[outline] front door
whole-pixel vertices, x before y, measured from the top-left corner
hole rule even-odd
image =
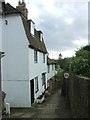
[[[31,81],[30,79],[31,91],[31,104],[34,103],[34,79],[32,79]]]

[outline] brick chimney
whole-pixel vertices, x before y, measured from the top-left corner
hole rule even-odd
[[[19,0],[18,2],[18,6],[16,8],[23,14],[26,19],[28,18],[28,8],[27,10],[26,5],[24,1],[25,0],[22,0],[22,2]]]

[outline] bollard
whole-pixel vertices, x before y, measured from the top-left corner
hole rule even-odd
[[[6,114],[10,115],[10,103],[6,103]]]

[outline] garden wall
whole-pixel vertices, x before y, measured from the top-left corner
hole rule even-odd
[[[89,114],[87,113],[90,113],[90,107],[89,103],[90,99],[90,78],[82,77],[75,75],[77,76],[70,76],[69,80],[69,84],[67,85],[69,85],[68,89],[69,87],[68,92],[69,98],[72,112],[74,116],[74,117],[79,118],[85,118],[89,117]]]

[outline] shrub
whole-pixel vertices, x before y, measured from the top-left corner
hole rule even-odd
[[[72,72],[74,74],[80,75],[83,76],[90,77],[90,51],[89,51],[85,48],[90,48],[88,47],[84,46],[86,47],[81,48],[80,50],[76,51],[76,56],[71,58],[70,69],[69,68],[70,72]]]
[[[63,80],[63,78],[64,70],[62,69],[60,70],[58,70],[56,76],[56,80],[58,81]]]

